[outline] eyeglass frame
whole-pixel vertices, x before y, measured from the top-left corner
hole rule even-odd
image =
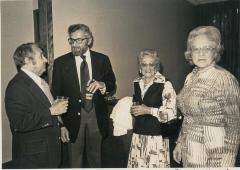
[[[146,68],[148,66],[151,68],[155,68],[156,66],[156,64],[154,63],[147,64],[143,63],[140,63],[140,67],[142,68]]]
[[[71,45],[75,43],[77,44],[81,44],[84,40],[89,39],[89,37],[84,37],[86,38],[76,38],[78,39],[68,38],[69,45],[70,44]]]
[[[208,53],[214,50],[216,50],[216,47],[206,46],[205,47],[199,48],[193,48],[191,49],[192,53],[195,53],[200,54],[201,52],[204,53]]]

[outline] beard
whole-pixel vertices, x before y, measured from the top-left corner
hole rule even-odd
[[[88,47],[87,46],[85,47],[80,48],[82,47],[71,47],[71,50],[74,56],[81,56],[87,51]]]

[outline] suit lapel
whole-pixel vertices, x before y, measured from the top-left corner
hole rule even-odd
[[[65,68],[64,73],[66,78],[67,76],[69,80],[69,83],[72,83],[74,90],[74,91],[78,92],[78,95],[80,95],[80,87],[78,75],[76,66],[75,55],[74,57],[72,53],[70,53],[69,56],[68,60],[65,61]]]
[[[35,96],[36,99],[44,105],[48,107],[52,105],[51,104],[47,97],[41,89],[27,74],[22,71],[19,72],[19,73],[22,78],[23,82],[24,80],[28,86],[29,91],[31,92],[33,96]]]
[[[98,76],[97,71],[99,71],[98,67],[97,56],[95,56],[93,51],[90,51],[91,62],[92,66],[92,77],[93,79],[97,79],[97,74]]]

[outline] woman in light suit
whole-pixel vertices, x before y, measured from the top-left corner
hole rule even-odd
[[[187,50],[185,54],[186,59],[195,67],[191,73],[187,77],[183,88],[178,95],[177,100],[177,104],[184,116],[182,127],[174,152],[174,159],[178,162],[182,161],[184,167],[233,167],[236,160],[240,138],[240,91],[238,82],[234,76],[229,72],[216,64],[220,60],[222,48],[221,43],[221,36],[219,31],[216,27],[210,26],[202,26],[194,29],[189,33],[187,44]]]

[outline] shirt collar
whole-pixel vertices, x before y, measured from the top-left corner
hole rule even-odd
[[[158,83],[165,83],[166,79],[165,78],[161,73],[157,72],[155,75],[153,82]],[[140,82],[140,80],[142,80],[141,76],[140,78],[139,76],[138,78],[133,81],[136,82]]]
[[[34,80],[34,82],[38,83],[36,84],[41,84],[41,79],[43,79],[31,71],[23,68],[20,69],[27,74],[30,78]]]
[[[198,73],[202,73],[206,72],[211,69],[215,67],[216,63],[213,63],[208,66],[204,68],[200,69],[196,66],[195,67],[192,72],[195,74]]]
[[[82,55],[86,56],[86,60],[87,62],[90,58],[90,51],[88,47],[87,51]],[[79,56],[74,56],[76,57],[80,57],[81,61],[83,59]]]

